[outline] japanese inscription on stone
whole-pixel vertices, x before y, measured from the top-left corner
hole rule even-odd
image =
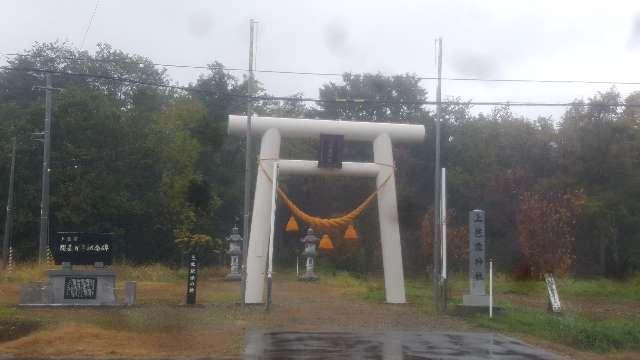
[[[187,305],[196,305],[197,280],[197,271],[198,267],[197,260],[196,256],[192,254],[189,258],[187,280]]]
[[[481,210],[474,210],[469,212],[469,266],[470,288],[470,295],[485,295],[484,279],[485,275],[485,213]]]
[[[101,262],[105,265],[111,265],[112,259],[112,234],[106,233],[59,232],[52,240],[51,251],[56,264],[59,265],[64,262],[68,262],[74,265],[92,265],[97,262]]]
[[[64,285],[64,299],[96,299],[97,277],[66,277]]]

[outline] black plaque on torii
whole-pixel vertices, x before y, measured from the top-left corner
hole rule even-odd
[[[335,168],[339,169],[342,168],[342,154],[344,139],[344,135],[336,135],[320,134],[320,147],[318,165],[319,168]]]

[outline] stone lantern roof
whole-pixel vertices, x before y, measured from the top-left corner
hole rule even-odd
[[[300,239],[301,242],[306,243],[310,243],[314,244],[318,242],[321,239],[317,236],[316,236],[314,231],[310,226],[307,231],[307,233],[304,237]]]
[[[242,236],[239,233],[239,229],[236,224],[236,226],[233,227],[232,230],[231,234],[224,239],[228,242],[242,242],[243,240]]]

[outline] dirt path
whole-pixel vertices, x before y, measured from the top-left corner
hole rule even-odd
[[[272,312],[274,321],[273,325],[281,324],[291,330],[360,330],[365,329],[370,331],[395,329],[402,330],[428,329],[437,330],[465,330],[471,328],[466,323],[458,319],[450,317],[434,317],[423,311],[418,311],[415,305],[407,304],[381,304],[364,301],[355,296],[345,295],[341,289],[328,286],[321,283],[307,283],[292,281],[278,285],[274,290],[273,301],[275,305]]]
[[[140,305],[132,308],[102,309],[21,309],[6,306],[18,302],[17,284],[0,284],[1,304],[0,311],[9,311],[14,319],[37,319],[45,325],[40,329],[14,340],[0,343],[0,354],[7,353],[20,357],[111,358],[174,357],[239,356],[243,349],[244,334],[247,330],[328,331],[434,330],[466,330],[470,328],[464,321],[449,317],[436,318],[419,311],[415,305],[391,305],[368,302],[346,292],[344,288],[324,282],[306,283],[287,279],[274,282],[273,309],[266,314],[262,306],[250,306],[243,310],[237,303],[239,291],[238,284],[211,280],[204,280],[199,287],[199,302],[204,306],[189,308],[178,305],[184,300],[184,284],[144,282],[138,283],[138,297]]]

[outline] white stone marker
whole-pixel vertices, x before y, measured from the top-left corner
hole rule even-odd
[[[469,269],[470,295],[463,295],[463,306],[489,306],[489,297],[486,295],[484,283],[485,271],[485,260],[486,262],[485,249],[486,244],[485,237],[485,212],[481,210],[473,210],[469,212]]]
[[[552,273],[545,273],[544,275],[545,283],[547,287],[548,292],[549,308],[552,312],[557,313],[561,312],[561,304],[554,277]]]

